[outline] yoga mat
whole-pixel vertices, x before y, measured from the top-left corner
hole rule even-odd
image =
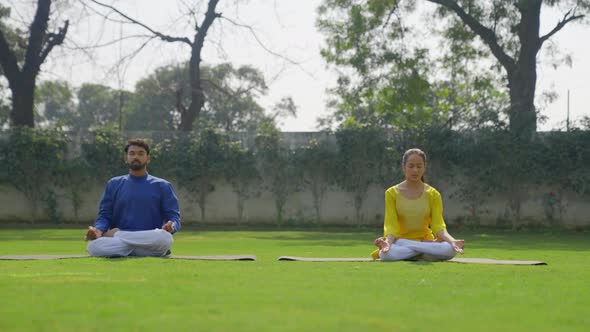
[[[171,256],[166,256],[162,258],[176,259],[197,260],[230,260],[251,261],[255,261],[257,256],[253,255],[244,255],[222,256],[189,256],[173,255],[169,255]]]
[[[277,259],[280,261],[297,261],[320,262],[370,262],[375,261],[371,258],[316,258],[306,257],[286,256],[281,256]]]
[[[87,255],[7,255],[5,256],[0,256],[0,260],[47,260],[58,259],[79,258],[88,258],[91,256]]]
[[[548,264],[542,261],[528,260],[501,260],[482,258],[453,258],[447,262],[459,263],[476,264],[484,264],[505,265],[546,265]]]
[[[443,262],[448,262],[470,264],[486,264],[509,265],[548,265],[544,262],[540,261],[506,260],[500,260],[481,258],[455,258]],[[297,261],[320,262],[368,262],[375,261],[371,258],[316,258],[306,257],[286,256],[282,256],[277,259],[280,261]]]
[[[161,257],[167,259],[174,259],[197,260],[228,260],[255,261],[257,256],[253,255],[242,255],[220,256],[193,256],[173,255]],[[6,256],[0,256],[0,260],[45,260],[60,259],[83,258],[89,258],[92,256],[86,255],[8,255]],[[128,256],[125,258],[141,258],[143,257],[132,256]]]

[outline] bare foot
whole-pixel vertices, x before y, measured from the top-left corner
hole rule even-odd
[[[390,248],[390,245],[386,239],[382,237],[378,237],[374,242],[374,245],[378,247],[382,252],[388,252]]]
[[[92,226],[90,226],[89,225],[88,230],[84,238],[84,241],[91,241],[96,239],[102,237],[103,233],[103,232],[99,230]]]

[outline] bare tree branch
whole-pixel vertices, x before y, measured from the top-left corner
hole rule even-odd
[[[150,36],[150,38],[143,43],[134,51],[129,54],[126,55],[120,59],[119,58],[119,62],[109,69],[105,75],[107,76],[111,73],[115,71],[120,65],[126,61],[131,60],[137,56],[148,44],[156,38],[158,37],[154,36]]]
[[[508,55],[498,43],[496,34],[490,29],[484,26],[472,16],[465,11],[455,0],[428,0],[427,1],[441,5],[455,12],[467,26],[471,28],[473,32],[477,34],[490,48],[493,54],[509,73],[513,72],[516,64],[514,59]]]
[[[89,1],[103,7],[111,10],[115,12],[127,20],[132,23],[140,26],[147,30],[153,34],[157,37],[165,41],[170,42],[182,42],[192,46],[192,42],[188,38],[184,37],[175,37],[168,35],[166,35],[154,30],[148,26],[130,17],[111,5],[105,4],[96,0],[89,0]]]
[[[45,33],[47,29],[50,9],[51,1],[46,0],[44,1],[38,1],[38,7],[30,27],[39,27],[34,29],[31,29],[28,41],[28,46],[25,55],[25,61],[22,70],[23,74],[29,73],[35,75],[41,63],[37,61],[39,56],[42,52]]]
[[[113,45],[122,41],[139,38],[143,39],[148,38],[153,38],[153,36],[151,35],[146,35],[139,34],[135,35],[130,35],[118,38],[114,40],[101,44],[97,44],[90,46],[78,46],[77,44],[75,48],[70,48],[66,47],[66,49],[87,50],[95,49]]]
[[[387,18],[383,24],[384,27],[388,25],[391,18],[397,11],[399,7],[399,3],[396,3],[389,11]]]
[[[232,24],[238,27],[247,29],[252,35],[258,44],[267,52],[272,55],[280,58],[294,65],[300,65],[300,63],[287,57],[280,54],[270,49],[261,41],[256,32],[252,27],[244,24],[239,23],[233,20],[226,17],[221,17],[221,18],[226,20]]]
[[[183,0],[182,0],[182,4],[185,6],[193,20],[193,21],[195,25],[197,21],[198,22],[196,10],[195,11],[194,6],[191,6],[187,1]]]
[[[56,45],[62,44],[65,38],[69,26],[69,22],[70,21],[66,20],[63,28],[59,28],[58,33],[54,33],[48,34],[48,40],[41,54],[39,63],[43,63],[47,56]]]
[[[548,33],[540,38],[540,43],[539,47],[547,40],[553,36],[553,35],[559,31],[567,24],[572,21],[585,17],[585,15],[575,15],[575,9],[571,10],[569,10],[553,29]]]
[[[202,79],[201,81],[219,91],[228,97],[235,100],[235,101],[239,101],[238,97],[236,96],[235,92],[230,89],[226,89],[217,84],[212,80],[206,79]]]

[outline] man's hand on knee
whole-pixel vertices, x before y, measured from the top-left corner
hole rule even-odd
[[[173,227],[173,223],[170,219],[166,224],[163,225],[162,229],[172,234],[174,231]]]
[[[84,238],[84,241],[89,241],[94,240],[98,238],[102,237],[103,232],[100,230],[99,230],[92,226],[90,226],[88,227],[88,231],[86,234]]]

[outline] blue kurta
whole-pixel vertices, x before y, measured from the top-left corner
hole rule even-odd
[[[169,220],[173,221],[174,232],[180,230],[181,225],[178,201],[172,186],[168,181],[149,175],[138,177],[128,174],[123,176],[115,177],[108,182],[100,204],[98,217],[95,223],[95,227],[104,232],[112,228],[118,228],[124,231],[139,231],[160,228]]]

